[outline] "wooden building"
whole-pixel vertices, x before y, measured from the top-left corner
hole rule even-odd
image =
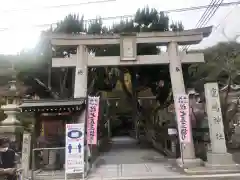
[[[60,100],[46,99],[40,99],[38,100],[24,100],[20,106],[22,112],[34,113],[35,119],[33,134],[33,149],[42,148],[61,148],[58,150],[45,150],[41,156],[42,160],[36,161],[36,166],[35,168],[57,169],[62,167],[64,163],[64,156],[65,152],[63,148],[65,147],[65,124],[70,123],[75,123],[79,120],[77,119],[82,112],[85,108],[86,103],[85,99]],[[42,151],[35,152],[34,156],[39,155]],[[42,166],[37,167],[40,163]]]

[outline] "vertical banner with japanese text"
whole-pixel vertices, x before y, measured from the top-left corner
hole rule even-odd
[[[100,97],[96,97],[88,96],[88,104],[87,121],[87,143],[90,144],[97,144],[97,127],[99,112],[99,107]]]
[[[181,143],[187,143],[191,142],[192,138],[191,135],[192,137],[190,126],[191,128],[190,123],[189,106],[189,99],[188,95],[184,94],[180,94],[175,96],[175,104],[177,121],[178,126],[179,138]]]

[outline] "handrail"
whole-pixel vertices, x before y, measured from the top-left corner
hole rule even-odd
[[[65,147],[56,147],[54,148],[34,148],[33,151],[46,150],[58,150],[65,149]]]

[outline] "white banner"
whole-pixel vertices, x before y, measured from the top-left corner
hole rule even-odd
[[[95,97],[89,96],[88,99],[88,106],[87,123],[87,143],[90,144],[96,145],[97,143],[97,129],[98,121],[99,111],[99,107],[100,97]]]
[[[65,160],[65,173],[68,174],[80,173],[84,173],[84,123],[80,123],[82,124],[66,124],[66,136],[65,155],[66,153]]]
[[[179,138],[181,143],[187,143],[191,142],[192,136],[190,126],[189,106],[189,99],[188,95],[184,94],[180,95],[175,96],[175,106],[177,119]]]

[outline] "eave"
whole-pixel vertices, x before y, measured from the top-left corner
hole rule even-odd
[[[85,98],[81,98],[77,99],[72,99],[60,100],[50,99],[32,100],[23,100],[23,101],[19,108],[21,109],[21,112],[31,112],[48,113],[52,113],[71,112],[75,112],[79,111],[84,107],[85,107],[86,102]]]

